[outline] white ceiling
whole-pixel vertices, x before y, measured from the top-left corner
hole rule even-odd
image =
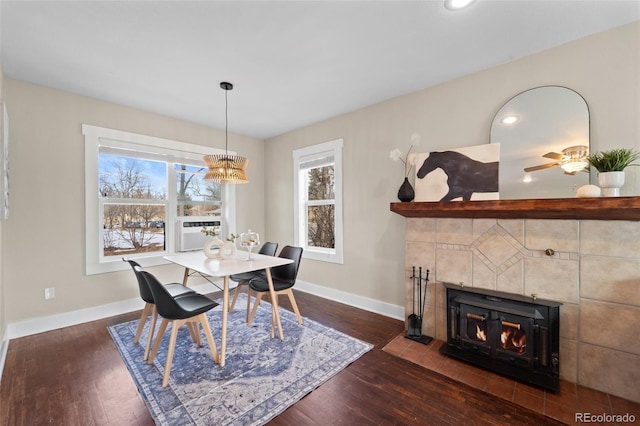
[[[1,62],[5,76],[219,128],[224,128],[224,91],[218,86],[221,81],[230,81],[236,86],[229,94],[229,131],[261,138],[271,137],[300,127],[519,58],[579,38],[640,19],[640,0],[552,0],[478,0],[467,10],[453,12],[445,10],[442,0],[406,1],[18,1],[1,0]]]

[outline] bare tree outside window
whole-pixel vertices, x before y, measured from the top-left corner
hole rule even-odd
[[[307,228],[308,232],[308,246],[327,248],[331,249],[335,248],[335,214],[334,165],[328,165],[322,167],[312,168],[307,171],[308,187],[308,195],[307,216],[308,224]]]
[[[207,167],[197,167],[180,164],[175,166],[177,175],[177,216],[205,216],[212,215],[219,216],[221,213],[221,184],[203,181],[203,177],[207,170]]]
[[[162,163],[110,155],[100,154],[99,191],[104,200],[103,244],[105,256],[113,256],[125,253],[137,253],[164,250],[164,228],[166,213],[166,166],[164,166],[164,179],[162,175]],[[152,180],[164,181],[159,186],[157,182],[152,185]]]
[[[165,250],[165,223],[167,216],[167,163],[163,162],[102,153],[100,157],[99,176],[99,189],[103,202],[103,255],[108,256],[159,251]],[[207,168],[182,164],[172,164],[172,168],[176,175],[176,192],[177,216],[196,216],[221,215],[221,185],[202,180]]]
[[[188,203],[190,197],[187,193],[187,189],[189,187],[195,176],[195,174],[186,174],[187,166],[183,164],[181,164],[177,173],[178,197],[177,195],[178,205],[178,216],[187,216],[186,212],[188,211],[190,207]]]

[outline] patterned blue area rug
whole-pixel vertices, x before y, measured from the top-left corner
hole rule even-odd
[[[179,331],[169,384],[165,389],[161,386],[170,331],[170,326],[166,332],[154,363],[150,365],[142,360],[150,321],[146,325],[138,344],[132,344],[138,320],[109,327],[109,331],[157,425],[262,425],[279,414],[371,349],[371,345],[303,317],[303,326],[298,325],[295,315],[288,310],[280,309],[285,341],[270,337],[271,323],[271,305],[262,301],[251,328],[247,326],[245,317],[246,295],[240,294],[235,310],[228,315],[226,364],[224,368],[213,362],[206,340],[202,335],[202,347],[195,346],[185,326]],[[216,344],[220,350],[221,301],[219,306],[207,313]]]

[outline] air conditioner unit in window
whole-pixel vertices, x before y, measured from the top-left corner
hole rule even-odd
[[[176,251],[181,252],[197,250],[202,250],[208,237],[201,231],[203,227],[214,228],[220,230],[221,224],[221,218],[209,216],[188,216],[184,217],[178,217],[176,223],[176,228],[177,232],[176,239]]]

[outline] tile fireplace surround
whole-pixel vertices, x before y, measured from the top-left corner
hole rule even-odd
[[[640,322],[640,221],[526,219],[459,219],[406,217],[405,242],[405,311],[411,314],[411,266],[430,269],[431,273],[424,310],[423,333],[442,341],[447,340],[444,282],[489,289],[558,301],[564,303],[560,309],[560,379],[636,402],[640,401],[640,343],[636,328]],[[547,249],[553,249],[553,255],[544,254]]]

